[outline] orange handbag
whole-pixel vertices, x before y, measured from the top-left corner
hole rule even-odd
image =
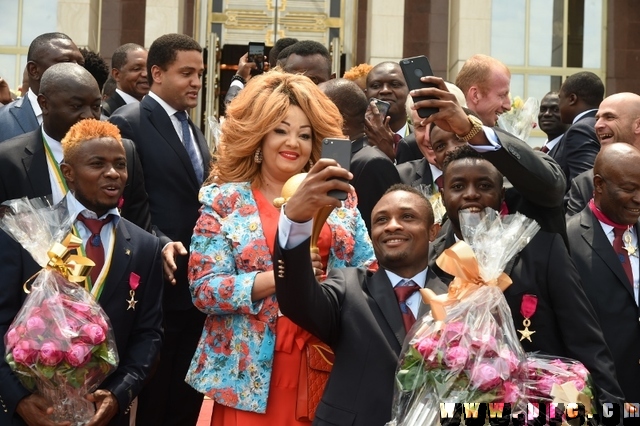
[[[301,361],[297,393],[296,416],[296,420],[303,421],[312,421],[315,415],[316,409],[321,399],[333,365],[335,356],[330,347],[317,339],[313,338],[306,345],[303,351]]]

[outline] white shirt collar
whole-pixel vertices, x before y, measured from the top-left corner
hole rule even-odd
[[[159,103],[167,113],[169,117],[172,117],[178,111],[167,103],[165,101],[152,91],[150,91],[148,95]]]
[[[118,88],[115,88],[116,92],[120,95],[125,102],[127,104],[138,103],[139,101],[135,98],[127,93],[123,91]]]
[[[420,288],[424,288],[426,282],[426,278],[428,269],[428,267],[423,270],[411,278],[410,279],[416,283]],[[393,287],[396,287],[404,278],[386,269],[384,269]]]
[[[42,128],[42,134],[48,145],[54,158],[59,165],[63,159],[63,155],[61,146],[61,142],[54,139],[45,132],[44,127],[40,127]]]
[[[574,124],[581,118],[588,113],[589,113],[593,111],[597,111],[597,109],[589,109],[577,115],[574,119],[572,123],[573,124]]]
[[[35,114],[37,120],[39,124],[42,124],[42,111],[38,103],[37,99],[37,95],[29,88],[27,95],[28,99]]]
[[[403,138],[405,138],[408,134],[408,123],[405,122],[405,125],[395,133],[399,135]]]
[[[438,178],[443,174],[442,170],[441,170],[436,166],[430,163],[429,163],[431,174],[432,172],[432,178],[434,182]]]
[[[550,151],[554,148],[564,135],[564,133],[549,141],[547,141],[544,146],[548,148],[549,152]]]
[[[115,227],[120,219],[120,215],[117,208],[113,208],[107,211],[103,216],[99,217],[92,211],[88,209],[79,202],[71,191],[69,191],[66,196],[67,207],[70,215],[75,220],[81,214],[87,218],[96,219],[101,219],[105,218],[109,215],[114,216],[112,221]]]

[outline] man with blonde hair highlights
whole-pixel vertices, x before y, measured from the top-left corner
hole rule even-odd
[[[471,57],[465,62],[456,79],[455,84],[464,94],[468,108],[477,113],[480,117],[484,125],[492,127],[496,125],[498,115],[511,109],[509,95],[511,74],[507,66],[498,60],[487,55],[477,54]]]

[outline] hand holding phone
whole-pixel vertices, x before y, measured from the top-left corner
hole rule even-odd
[[[329,158],[333,159],[344,169],[349,170],[351,159],[351,141],[347,139],[327,138],[323,140],[322,145],[321,158]],[[347,198],[347,191],[331,190],[328,195],[343,201]],[[342,181],[347,182],[346,180],[342,179]]]
[[[428,58],[425,56],[418,56],[400,60],[400,65],[408,87],[410,91],[423,88],[436,87],[435,85],[422,82],[420,77],[429,76],[434,76]],[[439,111],[437,108],[418,108],[418,115],[422,118],[426,118]],[[438,99],[434,97],[412,96],[414,103],[428,99]]]
[[[256,63],[256,69],[258,74],[263,72],[263,68],[265,52],[265,43],[255,42],[249,42],[248,49],[248,61]]]
[[[375,104],[381,116],[386,118],[388,114],[391,105],[389,102],[377,99],[378,98],[372,98],[369,100],[375,102]]]

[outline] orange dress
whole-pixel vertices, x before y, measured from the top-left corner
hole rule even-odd
[[[308,425],[312,422],[295,420],[299,370],[305,342],[312,338],[311,334],[296,325],[286,317],[280,315],[276,324],[276,338],[274,358],[266,413],[263,414],[241,410],[214,403],[211,426],[289,426]],[[254,189],[252,192],[257,204],[261,222],[269,249],[273,253],[280,211],[273,206],[259,191]],[[329,226],[325,223],[321,232],[318,244],[323,265],[326,269],[331,243],[331,232]]]

